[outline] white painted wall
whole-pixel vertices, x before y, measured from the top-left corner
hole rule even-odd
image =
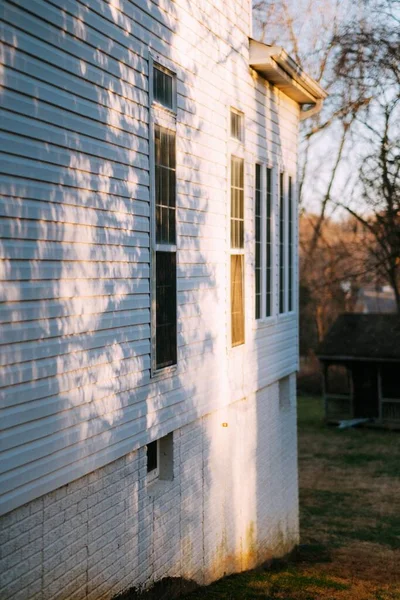
[[[200,418],[174,432],[174,480],[147,485],[145,448],[132,452],[100,469],[5,515],[0,521],[1,598],[17,600],[106,600],[133,586],[148,585],[164,577],[181,577],[205,584],[226,574],[248,569],[268,559],[285,554],[298,542],[295,376],[290,381],[290,393],[283,403],[279,396],[279,384],[273,384],[259,393]]]
[[[256,324],[254,316],[254,162],[259,159],[296,173],[298,106],[248,69],[249,1],[245,0],[202,2],[198,0],[112,0],[4,0],[0,5],[0,237],[0,300],[1,422],[0,513],[4,513],[118,460],[164,434],[186,426],[215,410],[248,396],[297,369],[297,314],[275,317],[268,326]],[[178,314],[178,371],[173,375],[150,378],[148,59],[150,49],[178,72],[177,152]],[[229,348],[229,180],[229,106],[245,112],[246,206],[246,345],[233,349]]]

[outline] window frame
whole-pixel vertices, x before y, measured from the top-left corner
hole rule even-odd
[[[232,349],[242,347],[246,342],[246,270],[246,256],[245,252],[246,240],[246,163],[244,153],[243,143],[235,138],[231,138],[236,143],[228,155],[229,164],[228,165],[228,190],[229,198],[228,203],[229,211],[228,242],[228,254],[229,258],[228,275],[228,291],[230,323],[229,330],[229,347]],[[232,247],[231,236],[231,222],[232,218],[231,201],[232,179],[232,159],[236,159],[242,161],[243,167],[243,247]],[[243,313],[243,341],[233,344],[232,327],[232,255],[238,255],[242,257],[242,269]]]
[[[161,244],[156,242],[156,195],[155,166],[155,131],[156,125],[175,132],[175,159],[176,157],[176,132],[177,126],[176,86],[177,72],[172,69],[170,64],[166,65],[163,59],[149,51],[148,59],[149,77],[149,160],[150,176],[149,180],[150,196],[150,317],[151,345],[150,378],[155,379],[169,375],[178,369],[178,295],[177,268],[176,272],[176,295],[175,299],[176,315],[176,363],[163,367],[157,367],[156,338],[156,289],[157,285],[156,272],[156,258],[157,252],[170,252],[176,254],[176,265],[178,265],[177,231],[175,227],[175,244]],[[154,100],[153,94],[154,76],[154,67],[167,72],[173,76],[173,88],[174,108],[167,107]],[[175,183],[175,224],[176,226],[177,203],[177,186]],[[177,165],[174,166],[177,174]]]
[[[146,459],[147,457],[148,447],[151,443],[156,445],[156,458],[157,464],[156,468],[146,472],[146,484],[148,485],[157,482],[167,483],[173,481],[174,477],[174,458],[175,436],[173,431],[161,437],[151,441],[146,444]]]
[[[170,69],[162,64],[163,61],[156,55],[149,54],[149,70],[150,68],[150,59],[151,61],[151,71],[149,71],[149,79],[151,78],[149,89],[149,93],[151,97],[151,107],[155,106],[163,110],[168,111],[174,114],[178,113],[177,112],[177,76],[176,71]],[[154,69],[157,69],[162,72],[172,77],[172,106],[170,107],[160,102],[154,98]]]
[[[278,291],[277,295],[278,309],[277,315],[280,319],[289,317],[297,314],[297,296],[296,292],[297,272],[297,256],[296,252],[297,244],[297,231],[298,223],[296,193],[296,178],[292,171],[281,165],[278,172],[278,176],[277,229],[277,241],[276,246],[278,250],[277,262],[278,266]],[[284,252],[284,301],[283,310],[281,310],[281,206],[281,183],[283,180],[283,194],[284,220],[283,224],[284,242],[283,248]],[[290,250],[289,243],[289,179],[291,182],[291,209],[292,219],[291,223],[292,227],[291,252],[291,274],[289,265],[289,254]],[[291,308],[289,301],[289,294],[291,291]],[[291,286],[289,279],[291,275]]]
[[[276,207],[277,198],[276,191],[276,180],[278,169],[272,162],[256,158],[254,165],[254,184],[253,191],[254,213],[254,267],[253,271],[254,277],[254,301],[253,306],[255,327],[261,327],[273,323],[276,319],[276,294],[277,290],[276,281],[276,261],[277,253],[276,216],[277,212]],[[261,220],[261,278],[260,282],[261,294],[261,312],[260,317],[256,317],[256,291],[255,268],[256,213],[255,212],[256,192],[256,165],[259,165],[261,169],[261,196],[260,200],[261,208],[261,212],[260,216]],[[271,314],[267,316],[267,293],[266,289],[267,279],[267,254],[266,250],[267,236],[267,221],[266,217],[267,201],[267,170],[270,170],[271,176],[271,222],[270,226],[271,236],[271,254],[270,273],[271,295]]]
[[[148,446],[153,443],[156,444],[156,455],[157,465],[155,469],[148,471],[148,465],[146,465],[147,469],[146,476],[146,480],[147,484],[151,483],[159,479],[160,471],[160,440],[158,439],[147,443],[146,446],[146,460],[148,460]]]
[[[231,106],[229,114],[229,136],[232,141],[239,144],[243,145],[245,140],[245,116],[244,112],[239,109],[235,107]],[[233,113],[238,116],[240,120],[240,137],[236,137],[232,135],[232,123],[231,119]]]

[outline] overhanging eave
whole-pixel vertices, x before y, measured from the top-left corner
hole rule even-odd
[[[290,98],[294,100],[300,105],[322,105],[322,101],[327,97],[327,92],[314,80],[301,69],[286,52],[283,48],[276,46],[269,46],[250,38],[250,48],[249,65],[259,73],[272,84]]]

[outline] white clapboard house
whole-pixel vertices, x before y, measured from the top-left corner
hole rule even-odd
[[[280,48],[251,40],[250,0],[0,0],[0,250],[1,470],[0,474],[1,598],[24,600],[107,599],[130,587],[147,586],[167,576],[205,583],[288,552],[298,541],[295,372],[298,366],[297,193],[296,171],[299,121],[318,111],[326,93]]]

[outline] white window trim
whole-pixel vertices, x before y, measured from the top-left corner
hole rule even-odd
[[[158,108],[173,115],[177,115],[177,72],[172,63],[159,55],[149,50],[148,59],[149,77],[148,75],[149,85],[149,99],[150,107],[154,108]],[[153,79],[154,67],[164,72],[172,77],[172,107],[168,107],[154,100],[153,90],[154,92],[153,83]]]
[[[155,380],[167,377],[178,370],[179,356],[179,347],[177,338],[177,364],[157,369],[156,361],[156,253],[161,251],[176,252],[176,259],[178,259],[177,252],[177,245],[156,243],[155,169],[155,146],[154,141],[156,125],[170,129],[176,132],[177,110],[177,77],[176,70],[172,69],[170,64],[166,64],[164,59],[149,50],[148,58],[149,112],[149,165],[150,175],[149,179],[150,199],[150,307],[151,355],[150,378]],[[163,69],[173,76],[173,110],[153,100],[153,80],[154,66]],[[178,326],[178,286],[176,281],[176,321]]]

